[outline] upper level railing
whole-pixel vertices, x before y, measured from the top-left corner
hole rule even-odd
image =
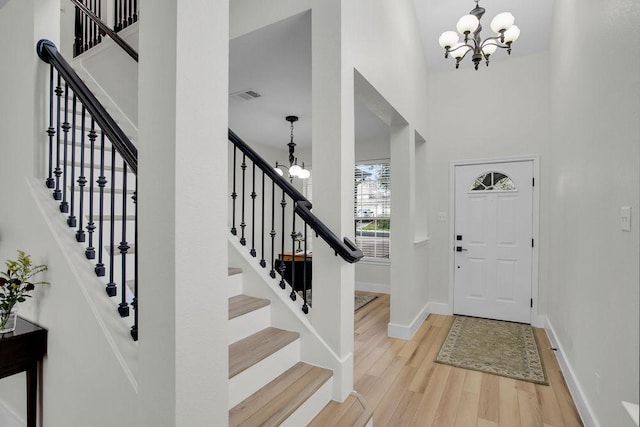
[[[115,297],[120,292],[120,302],[117,309],[121,317],[130,316],[130,305],[135,310],[131,334],[135,341],[138,337],[137,229],[137,149],[62,56],[51,41],[41,39],[37,45],[37,53],[43,61],[50,64],[48,116],[48,176],[45,184],[52,190],[53,199],[59,202],[60,213],[68,214],[67,225],[75,230],[76,241],[87,244],[84,252],[87,259],[96,261],[94,271],[98,277],[109,277],[105,287],[108,296]]]
[[[310,303],[308,299],[311,286],[311,267],[310,234],[314,234],[323,240],[340,256],[349,263],[355,263],[363,257],[361,250],[347,237],[340,239],[316,216],[311,212],[312,204],[290,183],[277,173],[275,169],[233,132],[228,130],[228,139],[233,144],[231,233],[239,236],[240,242],[243,246],[249,245],[251,257],[260,257],[259,265],[264,268],[270,267],[269,275],[275,279],[277,273],[280,277],[280,287],[285,290],[287,281],[291,288],[290,298],[296,300],[298,293],[303,299],[302,311],[307,313]],[[246,188],[250,185],[250,193]]]
[[[106,23],[101,19],[102,11],[102,0],[70,0],[75,6],[74,54],[74,57],[86,51],[100,43],[105,35],[111,38],[133,59],[138,63],[138,53],[116,33],[118,31],[132,24],[138,20],[138,9],[137,0],[116,0],[115,8],[116,14],[116,22],[114,31],[108,27]]]

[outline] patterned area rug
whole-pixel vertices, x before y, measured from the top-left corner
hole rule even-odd
[[[377,296],[373,295],[361,294],[357,292],[355,294],[355,300],[354,302],[355,306],[355,310],[353,311],[358,311],[358,310],[377,298]]]
[[[533,328],[529,325],[470,317],[456,316],[448,334],[436,358],[437,362],[467,369],[475,370],[539,384],[548,385],[547,378],[539,351]]]

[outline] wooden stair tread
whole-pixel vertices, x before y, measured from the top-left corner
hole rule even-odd
[[[242,273],[242,269],[241,268],[233,267],[228,267],[228,276],[230,276]]]
[[[229,426],[278,426],[283,422],[325,383],[333,375],[331,371],[301,362],[298,363],[236,406],[229,411]]]
[[[234,343],[229,346],[229,377],[230,379],[252,366],[299,338],[299,333],[293,332],[271,327],[269,327]]]
[[[243,315],[267,306],[270,305],[270,300],[266,299],[263,299],[245,295],[237,295],[229,298],[229,318],[230,320]]]

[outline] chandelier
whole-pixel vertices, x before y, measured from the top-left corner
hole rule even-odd
[[[301,179],[305,179],[309,178],[311,174],[309,170],[304,168],[304,161],[300,167],[297,163],[298,159],[295,156],[294,129],[294,122],[298,121],[298,116],[286,116],[285,120],[290,122],[290,141],[287,145],[289,154],[288,161],[289,159],[289,165],[288,169],[285,165],[278,163],[276,160],[275,170],[280,176],[284,176],[284,170],[288,171],[289,182],[293,182],[293,176]]]
[[[519,38],[520,30],[514,23],[514,16],[508,12],[501,13],[495,16],[491,23],[491,28],[497,35],[492,37],[488,37],[483,41],[480,36],[482,28],[480,21],[486,10],[478,5],[479,0],[475,0],[476,6],[469,14],[461,17],[457,24],[457,31],[464,36],[464,42],[460,42],[458,34],[454,31],[444,31],[439,39],[440,46],[445,49],[445,59],[450,55],[456,60],[456,70],[464,57],[471,52],[471,57],[477,71],[480,63],[484,57],[487,67],[489,64],[489,57],[499,48],[507,49],[509,55],[511,51],[511,45]]]

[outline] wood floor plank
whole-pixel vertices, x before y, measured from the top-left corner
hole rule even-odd
[[[499,407],[495,402],[500,402],[500,394],[499,383],[500,377],[493,375],[482,374],[480,399],[478,413],[478,417],[495,422],[499,422]]]
[[[542,415],[541,413],[540,406],[537,399],[537,395],[520,389],[517,390],[518,398],[518,404],[520,412],[520,423],[521,427],[543,427]]]
[[[463,389],[457,411],[455,422],[455,427],[465,427],[477,425],[479,399],[480,401],[480,395],[476,393],[470,392],[464,390],[464,383],[463,385]]]
[[[389,426],[408,426],[414,418],[423,396],[419,393],[412,392],[407,390],[402,397],[398,405],[392,415],[387,424]]]
[[[452,368],[447,380],[445,388],[443,391],[433,425],[435,427],[450,427],[454,425],[456,419],[458,406],[462,395],[462,391],[466,374],[465,370],[458,368]]]
[[[440,404],[450,371],[454,369],[449,366],[439,364],[434,366],[434,372],[431,380],[428,384],[423,395],[419,410],[416,413],[414,420],[415,425],[426,426],[431,426],[436,416],[438,408]]]
[[[520,426],[520,412],[518,402],[518,391],[516,387],[516,380],[509,378],[501,377],[499,380],[499,394],[500,398],[499,405],[499,427],[516,427]]]

